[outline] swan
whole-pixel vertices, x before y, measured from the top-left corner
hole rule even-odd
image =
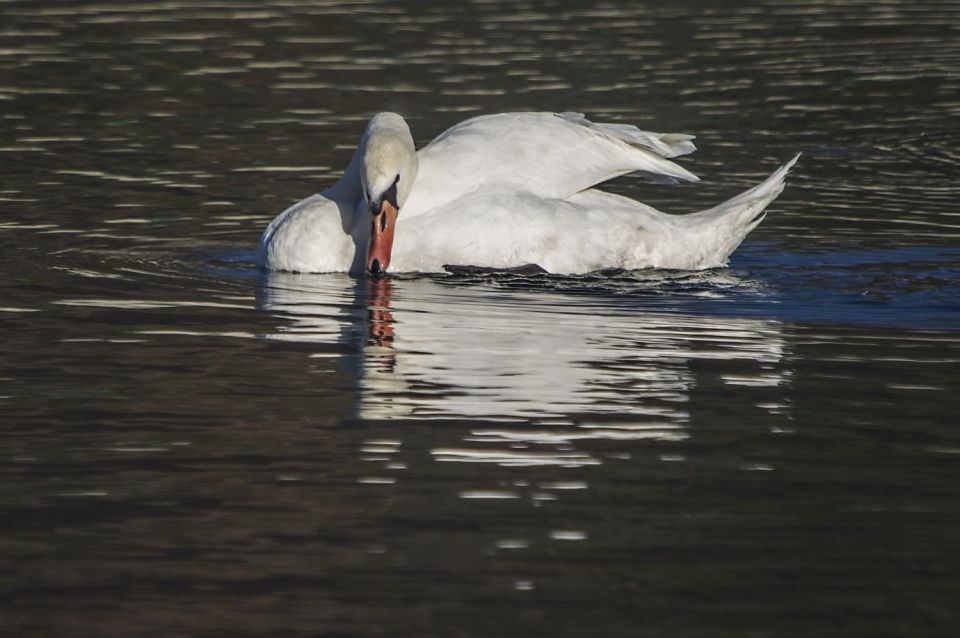
[[[782,192],[785,178],[799,154],[758,185],[714,208],[685,215],[668,215],[640,202],[593,188],[599,183],[629,173],[667,184],[700,179],[670,159],[696,151],[690,135],[652,133],[627,125],[593,123],[580,113],[505,113],[475,117],[455,125],[417,152],[408,124],[396,113],[378,113],[370,121],[345,172],[334,185],[289,207],[269,224],[259,241],[255,261],[263,269],[296,272],[442,272],[448,264],[507,269],[533,264],[551,273],[578,274],[609,268],[638,269],[649,268],[702,269],[726,266],[728,257],[764,218],[766,206]]]

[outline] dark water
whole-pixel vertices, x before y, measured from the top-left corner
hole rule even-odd
[[[0,1],[0,326],[0,615],[4,634],[24,636],[943,636],[960,633],[960,204],[960,4],[953,2],[546,3],[478,1],[455,7],[428,2],[186,1],[102,2]],[[263,275],[249,263],[260,230],[282,208],[330,183],[346,163],[367,116],[387,108],[407,114],[419,144],[470,114],[523,109],[584,111],[594,119],[697,134],[700,150],[687,164],[704,183],[670,188],[624,180],[612,188],[675,213],[708,207],[752,184],[797,151],[805,152],[785,192],[725,271],[609,273],[584,277],[398,277],[376,282],[339,276]]]

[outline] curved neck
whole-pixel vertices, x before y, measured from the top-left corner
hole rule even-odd
[[[356,150],[349,164],[338,181],[333,185],[321,192],[322,195],[337,204],[340,212],[342,226],[345,233],[349,233],[352,224],[354,212],[358,203],[362,197],[362,187],[360,173],[360,166],[364,145],[362,140]]]

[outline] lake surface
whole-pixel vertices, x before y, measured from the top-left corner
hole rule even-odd
[[[960,4],[953,2],[469,2],[455,8],[432,2],[0,1],[0,326],[0,622],[19,636],[945,636],[960,633],[960,125]],[[264,225],[288,205],[330,184],[348,162],[367,117],[383,109],[405,113],[419,145],[467,116],[510,110],[583,111],[592,119],[697,135],[698,153],[682,162],[704,181],[675,188],[622,179],[609,188],[678,214],[709,207],[757,182],[799,150],[804,153],[783,194],[726,269],[703,272],[614,272],[583,276],[395,276],[380,280],[257,272],[251,254]]]

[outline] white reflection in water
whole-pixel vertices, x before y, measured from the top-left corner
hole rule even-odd
[[[364,419],[419,418],[472,418],[533,421],[543,429],[481,428],[474,431],[471,441],[561,445],[585,438],[678,440],[687,436],[688,402],[698,380],[691,365],[698,360],[740,361],[735,373],[722,377],[726,384],[750,388],[782,385],[786,375],[779,364],[785,351],[781,323],[773,320],[702,316],[643,311],[605,298],[587,298],[547,291],[507,291],[472,285],[457,286],[430,279],[355,280],[340,276],[272,274],[267,276],[261,289],[260,307],[284,317],[284,323],[269,338],[355,346],[358,360],[359,414]],[[545,462],[513,448],[495,459],[505,464]],[[490,460],[463,456],[467,451],[437,450],[437,459]],[[552,455],[552,461],[580,465],[591,461]]]

